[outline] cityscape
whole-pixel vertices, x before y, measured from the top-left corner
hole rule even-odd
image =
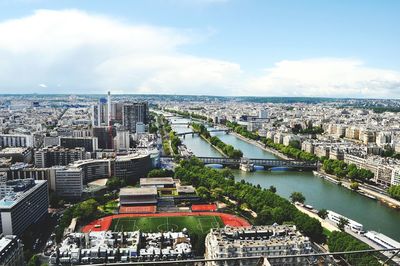
[[[389,0],[379,2],[351,0],[347,2],[302,0],[296,1],[187,0],[115,1],[0,1],[0,266],[119,265],[194,265],[198,266],[271,265],[400,265],[400,73],[398,43],[400,2]]]

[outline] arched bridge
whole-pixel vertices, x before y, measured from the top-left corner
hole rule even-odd
[[[256,165],[266,167],[264,168],[282,167],[302,169],[312,170],[318,168],[318,162],[314,162],[298,160],[294,160],[272,159],[266,159],[244,158],[237,158],[211,157],[196,157],[200,160],[205,164],[220,164],[226,166],[238,167],[242,163],[248,163]]]
[[[232,130],[228,129],[212,129],[207,131],[211,133],[216,132],[223,132],[228,133]],[[198,134],[200,133],[196,132],[192,131],[194,132],[188,132],[176,133],[177,137],[178,136],[193,135]]]

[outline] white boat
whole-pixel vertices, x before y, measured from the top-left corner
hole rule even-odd
[[[339,224],[341,218],[347,219],[348,223],[347,227],[351,229],[353,231],[357,233],[362,233],[363,231],[363,225],[342,215],[337,213],[330,210],[328,210],[328,216],[327,214],[328,219],[336,224]]]
[[[385,248],[390,249],[396,248],[400,248],[400,243],[394,240],[383,234],[373,231],[369,231],[363,235],[377,244]]]

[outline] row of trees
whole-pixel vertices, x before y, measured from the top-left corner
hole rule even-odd
[[[400,200],[400,185],[395,185],[391,186],[388,190],[389,195],[393,198],[399,200]]]
[[[224,154],[231,158],[241,158],[243,155],[242,151],[234,148],[232,145],[227,144],[222,141],[216,136],[211,137],[211,136],[206,127],[202,124],[196,123],[192,123],[192,127],[195,132],[197,132],[206,139],[214,146],[221,150]]]
[[[326,173],[335,175],[340,178],[344,178],[346,177],[353,180],[358,180],[363,182],[372,179],[375,175],[369,170],[356,168],[358,167],[354,164],[347,165],[344,161],[339,160],[325,159],[323,162],[323,168]]]
[[[289,147],[282,144],[273,143],[275,142],[273,140],[265,137],[262,137],[255,133],[248,131],[245,127],[238,124],[235,122],[226,121],[226,126],[230,128],[235,132],[245,137],[253,140],[260,141],[266,146],[274,149],[290,157],[302,160],[308,161],[312,161],[314,162],[318,160],[318,157],[310,153],[301,150],[300,148],[299,142],[295,141],[290,142]]]
[[[372,249],[368,245],[360,241],[348,234],[344,232],[334,231],[330,236],[328,242],[329,251],[331,252],[354,251],[363,250],[367,250]],[[381,265],[377,259],[373,255],[366,253],[362,254],[348,254],[343,256],[350,265]]]
[[[174,175],[174,171],[173,170],[165,169],[152,169],[147,175],[147,177],[170,177]]]
[[[298,142],[295,141],[291,142],[289,146],[286,146],[282,144],[276,143],[271,139],[267,138],[262,138],[261,140],[267,148],[268,147],[269,147],[279,151],[280,152],[290,157],[306,161],[310,161],[314,162],[318,161],[318,157],[310,153],[301,150],[298,146],[299,146]]]
[[[178,136],[177,137],[175,132],[171,130],[169,133],[169,137],[171,145],[174,155],[175,155],[179,154],[178,145],[179,147],[182,143],[181,140]]]
[[[207,121],[212,122],[212,119],[207,119],[207,117],[203,115],[197,114],[193,112],[183,111],[176,110],[170,109],[163,109],[167,112],[168,112],[180,115],[183,117],[188,118],[192,118],[199,119]]]
[[[198,192],[203,197],[214,197],[217,199],[223,197],[228,197],[241,205],[245,203],[249,208],[255,211],[258,215],[255,221],[256,224],[272,224],[275,222],[279,224],[286,223],[292,223],[296,224],[299,230],[316,241],[320,242],[324,240],[324,236],[322,232],[322,227],[319,221],[301,212],[287,200],[277,195],[269,189],[263,189],[259,186],[253,185],[242,180],[241,182],[235,182],[232,173],[228,170],[217,170],[206,167],[196,158],[192,158],[188,160],[182,160],[175,171],[175,177],[180,178],[183,183],[193,185],[197,188],[202,187]]]
[[[254,140],[259,140],[260,138],[260,136],[258,134],[248,131],[246,127],[242,126],[235,122],[232,122],[228,121],[224,124],[235,132],[247,138]]]
[[[164,150],[165,155],[169,156],[171,153],[169,142],[168,138],[166,137],[167,135],[167,131],[168,133],[171,129],[170,125],[168,124],[168,120],[162,115],[158,115],[157,114],[156,119],[158,126],[158,130],[161,136],[162,140],[163,152]]]
[[[273,143],[275,142],[271,139],[262,137],[252,132],[248,132],[246,128],[241,126],[234,122],[227,121],[226,125],[242,136],[255,140],[258,140],[264,143],[266,147],[272,148],[290,157],[302,160],[315,162],[319,160],[323,162],[323,168],[326,173],[335,175],[340,178],[344,178],[346,177],[353,180],[358,180],[363,182],[371,179],[375,176],[371,171],[366,169],[358,168],[353,164],[348,165],[343,161],[339,160],[335,160],[324,158],[320,158],[310,153],[301,150],[298,142],[294,141],[290,142],[288,147],[282,144]],[[315,131],[316,132],[321,132],[322,128],[312,128],[309,132]],[[356,189],[356,183],[352,186]]]

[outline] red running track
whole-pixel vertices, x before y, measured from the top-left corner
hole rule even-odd
[[[108,230],[111,225],[113,219],[127,217],[159,217],[182,216],[219,216],[225,225],[236,227],[250,226],[250,223],[244,219],[230,214],[214,212],[196,212],[186,213],[179,212],[175,213],[169,213],[139,214],[121,214],[113,215],[101,218],[93,221],[87,225],[82,228],[82,232],[97,231],[104,231]],[[96,225],[100,225],[100,227],[95,227]]]

